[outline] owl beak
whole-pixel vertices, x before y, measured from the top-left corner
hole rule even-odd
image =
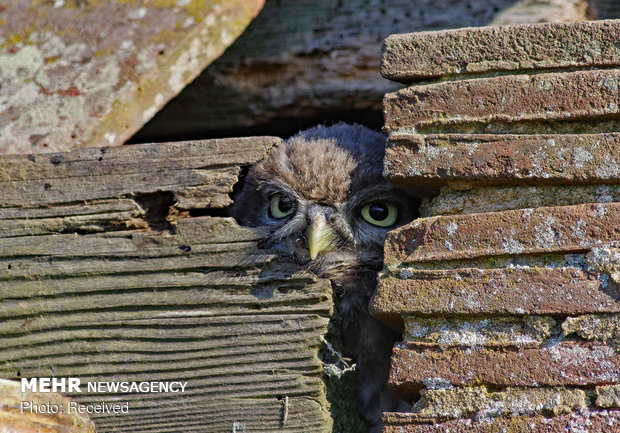
[[[322,252],[334,251],[336,248],[335,242],[336,236],[333,230],[328,225],[324,216],[319,214],[315,216],[311,224],[306,231],[306,236],[311,259],[313,260]]]

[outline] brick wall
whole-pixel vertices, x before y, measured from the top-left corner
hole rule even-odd
[[[384,432],[620,432],[620,138],[619,84],[620,72],[620,20],[463,29],[390,36],[384,45],[382,75],[409,86],[385,96],[385,130],[390,134],[384,172],[391,181],[416,195],[426,195],[421,218],[391,233],[386,244],[385,266],[372,307],[379,318],[404,327],[404,341],[394,348],[390,381],[395,390],[414,404],[410,414],[386,414]]]

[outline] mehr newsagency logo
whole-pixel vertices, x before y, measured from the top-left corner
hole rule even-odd
[[[184,393],[188,382],[180,381],[114,381],[82,382],[79,378],[71,377],[42,377],[38,378],[21,378],[21,392],[73,394],[85,393],[100,394],[124,394],[141,393],[145,394],[156,393]],[[103,401],[96,403],[81,404],[76,401],[70,400],[63,404],[47,402],[42,402],[38,400],[25,400],[21,402],[21,412],[62,414],[63,413],[90,413],[125,414],[129,412],[129,402],[107,402]]]

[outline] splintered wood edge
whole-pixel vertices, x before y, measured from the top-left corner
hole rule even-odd
[[[257,248],[257,242],[267,234],[262,228],[239,227],[232,218],[192,215],[188,210],[204,207],[221,209],[229,205],[233,186],[238,182],[241,169],[261,159],[282,140],[274,137],[257,137],[86,149],[46,155],[0,157],[0,278],[3,285],[3,309],[0,313],[0,339],[3,343],[0,366],[3,376],[46,377],[52,369],[57,377],[76,376],[84,380],[116,380],[121,365],[127,380],[188,380],[191,384],[180,405],[177,395],[125,395],[131,406],[130,415],[93,415],[99,431],[172,431],[182,422],[186,431],[224,432],[232,426],[323,433],[332,430],[317,351],[331,314],[331,286],[327,280],[319,280],[273,253]],[[75,394],[83,404],[118,400],[118,396],[107,394]],[[288,405],[285,426],[282,419],[284,395]]]

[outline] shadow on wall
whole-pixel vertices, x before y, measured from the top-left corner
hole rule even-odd
[[[374,1],[358,0],[345,1],[329,0],[267,0],[265,7],[240,38],[131,139],[130,143],[170,141],[188,139],[257,135],[274,135],[285,137],[314,124],[341,120],[361,123],[377,130],[382,126],[382,98],[385,93],[396,90],[399,85],[384,79],[379,75],[380,52],[383,39],[389,34],[485,25],[498,13],[513,4],[516,0],[378,0]]]

